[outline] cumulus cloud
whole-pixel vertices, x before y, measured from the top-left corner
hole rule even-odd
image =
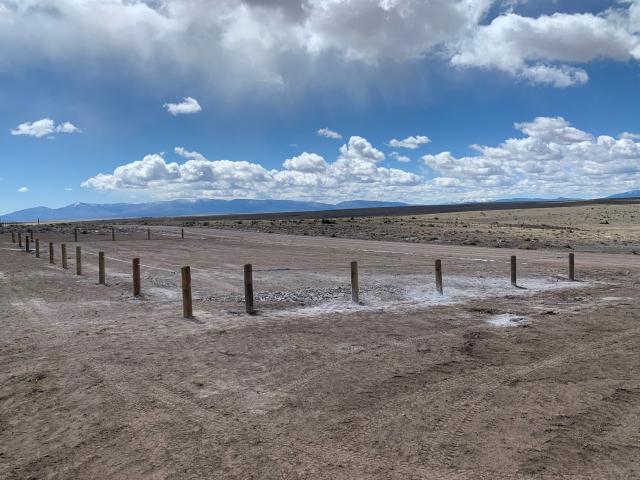
[[[24,186],[18,189],[19,194],[20,193],[25,193],[29,192],[29,188],[25,186]]]
[[[112,173],[106,174],[101,173],[83,182],[82,187],[103,190],[148,190],[161,197],[208,197],[231,198],[238,197],[335,199],[364,198],[374,198],[378,195],[401,195],[424,182],[421,177],[410,172],[378,166],[385,159],[383,154],[362,137],[351,137],[347,143],[340,148],[339,155],[335,162],[329,163],[320,155],[306,152],[285,160],[281,169],[269,170],[258,164],[244,161],[208,160],[202,154],[177,147],[174,152],[187,160],[183,163],[168,162],[161,153],[148,155],[142,159],[117,167]]]
[[[46,0],[0,0],[0,46],[4,53],[0,59],[0,71],[15,71],[19,67],[67,64],[93,64],[98,60],[125,62],[150,81],[171,75],[200,76],[209,83],[231,90],[261,88],[289,91],[291,87],[317,81],[319,68],[330,68],[334,76],[342,72],[344,78],[354,78],[348,64],[365,65],[373,69],[357,69],[363,76],[383,64],[396,67],[400,65],[445,58],[457,67],[497,69],[528,81],[561,87],[583,84],[589,77],[583,65],[600,58],[618,61],[638,60],[640,56],[639,30],[640,4],[637,0],[620,2],[600,14],[573,14],[561,13],[533,18],[511,13],[506,6],[515,1],[479,0],[230,0],[213,2],[206,0],[68,0],[61,2]]]
[[[168,161],[163,154],[150,154],[142,159],[117,167],[113,172],[94,176],[83,183],[82,187],[103,190],[143,190],[162,198],[247,198],[280,198],[337,201],[358,198],[401,200],[413,203],[499,198],[513,196],[584,196],[593,197],[636,188],[640,185],[640,144],[626,135],[613,136],[592,134],[575,127],[562,117],[540,117],[529,121],[514,124],[521,136],[507,139],[496,146],[471,145],[474,155],[460,157],[446,151],[421,157],[425,174],[421,175],[402,169],[384,167],[385,155],[363,137],[353,136],[339,148],[337,158],[331,163],[318,154],[306,152],[285,160],[280,169],[268,169],[260,164],[246,161],[210,160],[200,153],[177,147],[174,152],[183,159],[183,163]],[[397,160],[402,156],[394,152],[390,156]]]
[[[626,132],[624,132],[619,135],[619,138],[623,139],[640,140],[640,134],[636,133]]]
[[[81,132],[82,131],[68,121],[57,125],[52,119],[47,118],[31,122],[26,122],[11,130],[11,134],[15,136],[24,135],[37,138],[46,137],[50,137],[58,133],[68,134]]]
[[[318,135],[326,138],[333,139],[341,139],[343,138],[341,134],[332,130],[328,128],[322,128],[317,131]]]
[[[414,150],[418,148],[431,142],[428,136],[410,136],[402,140],[393,139],[389,141],[388,145],[395,148],[404,148]]]
[[[638,24],[635,18],[640,7],[640,1],[624,2],[630,4],[627,9],[610,9],[601,14],[569,14],[559,13],[532,18],[509,13],[494,18],[489,24],[476,27],[470,36],[460,40],[451,59],[452,65],[468,67],[494,68],[536,83],[562,87],[584,84],[589,80],[585,69],[574,66],[600,59],[609,59],[617,61],[640,60],[640,40]]]
[[[325,160],[322,156],[312,153],[303,152],[301,155],[286,160],[283,165],[285,170],[295,171],[309,173],[318,173],[327,171],[328,166]]]
[[[175,116],[179,115],[190,114],[194,114],[200,112],[202,109],[198,101],[191,97],[185,97],[182,102],[178,103],[167,103],[162,106],[171,114]]]
[[[448,152],[422,156],[422,161],[442,178],[458,180],[460,188],[494,196],[513,193],[527,193],[541,195],[566,195],[578,194],[594,196],[637,187],[640,183],[640,144],[629,138],[616,138],[606,135],[597,136],[574,127],[562,117],[539,117],[530,122],[517,123],[514,127],[526,136],[519,138],[511,138],[496,146],[472,146],[478,155],[459,158]]]
[[[399,153],[394,151],[389,155],[397,161],[403,163],[407,163],[411,162],[411,159],[410,158]]]

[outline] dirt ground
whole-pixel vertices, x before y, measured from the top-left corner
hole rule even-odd
[[[418,243],[482,246],[501,248],[536,249],[564,249],[568,250],[619,253],[640,253],[640,204],[631,203],[626,205],[597,205],[519,210],[506,210],[448,213],[430,215],[320,219],[293,219],[235,220],[211,220],[202,222],[213,228],[236,229],[265,232],[346,238],[397,241]]]
[[[598,228],[576,215],[572,246],[580,246],[579,235],[619,234],[620,254],[602,253],[593,241],[576,255],[577,282],[567,279],[567,252],[287,235],[188,227],[182,240],[179,228],[152,226],[152,240],[146,240],[146,230],[118,227],[115,243],[107,227],[86,228],[77,245],[64,227],[35,230],[41,244],[41,258],[20,251],[5,231],[0,238],[0,479],[629,479],[640,478],[640,257],[629,254],[637,240],[636,210],[621,210]],[[182,319],[179,266],[192,266],[195,320]],[[242,264],[253,263],[257,316],[244,314]],[[478,229],[507,231],[508,218],[493,211],[490,218],[467,213],[463,220]],[[362,305],[350,303],[349,261],[359,261]],[[132,298],[131,258],[142,258],[142,298]],[[443,259],[444,296],[435,292],[433,266],[435,258]],[[97,252],[106,252],[107,286],[97,285]],[[509,283],[509,255],[518,255],[518,289]],[[67,242],[69,271],[60,268],[60,242]],[[75,275],[75,246],[82,247],[83,276]],[[541,227],[531,237],[553,239],[554,235]],[[55,264],[48,264],[49,241],[54,242]],[[540,223],[563,222],[540,213]],[[438,221],[456,225],[452,217],[441,215]]]

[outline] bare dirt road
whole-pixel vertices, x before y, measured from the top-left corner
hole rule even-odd
[[[74,244],[68,231],[40,233],[41,242],[55,241],[56,265],[19,251],[5,233],[0,240],[0,479],[632,479],[640,477],[640,261],[633,255],[582,253],[576,255],[578,282],[568,282],[566,253],[291,236],[189,228],[183,241],[174,227],[153,227],[152,241],[145,240],[146,232],[119,232],[115,243],[89,231],[81,237],[84,275],[74,276]],[[181,319],[179,266],[192,266],[195,320]],[[253,263],[258,316],[243,314],[242,264]],[[350,304],[349,261],[359,261],[362,305]],[[142,258],[142,299],[131,297],[131,258]],[[433,260],[443,260],[445,296],[438,295],[433,284]],[[107,258],[107,286],[97,285],[97,252],[104,251]],[[509,284],[509,255],[518,254],[519,289]],[[66,240],[70,254],[68,272],[59,267],[59,243]]]

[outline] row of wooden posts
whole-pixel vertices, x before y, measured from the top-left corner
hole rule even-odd
[[[27,234],[25,237],[25,241],[28,242],[30,236],[30,241],[33,242],[34,240],[34,235],[33,230],[27,230]],[[19,247],[22,248],[22,230],[17,232]],[[78,240],[79,229],[75,227],[73,231],[74,235],[74,240],[77,244]],[[115,228],[111,228],[111,237],[112,241],[116,241],[116,237]],[[12,230],[11,232],[12,238],[12,242],[16,244],[16,232]],[[151,240],[151,229],[147,227],[147,240]],[[181,238],[184,239],[185,237],[184,228],[181,228]]]
[[[183,266],[181,270],[181,280],[183,303],[183,317],[188,318],[193,318],[191,272],[190,266]],[[253,270],[251,264],[245,264],[244,269],[244,282],[245,308],[248,315],[255,315],[253,283]],[[359,289],[359,280],[358,263],[354,261],[351,265],[351,298],[354,303],[360,304]],[[134,297],[141,297],[141,267],[139,258],[133,258],[132,263],[133,289]],[[437,291],[442,295],[444,294],[442,270],[442,261],[438,258],[435,262],[435,282]],[[98,276],[99,284],[106,285],[105,256],[104,252],[98,252]],[[517,287],[517,258],[514,254],[510,260],[510,277],[512,286]],[[570,281],[575,281],[575,253],[569,253],[569,272],[568,277]],[[81,246],[76,246],[76,275],[82,275],[82,255]],[[63,269],[68,269],[67,249],[65,244],[61,244],[61,260]],[[55,264],[54,251],[54,243],[49,241],[49,264]],[[40,259],[40,244],[39,239],[35,239],[35,257]],[[25,239],[25,252],[30,254],[30,240],[28,234]],[[22,248],[22,238],[20,232],[18,235],[19,247]],[[13,231],[12,240],[15,244],[15,236]]]

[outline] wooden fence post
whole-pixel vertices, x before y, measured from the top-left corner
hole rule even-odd
[[[36,258],[40,258],[40,242],[38,238],[36,238],[35,243],[35,252]]]
[[[141,289],[140,266],[140,258],[134,258],[132,263],[133,275],[133,295],[138,298],[141,294]]]
[[[30,234],[32,244],[34,240],[34,236],[32,228],[29,232]]]
[[[115,241],[115,230],[112,226],[112,241]]]
[[[511,256],[511,282],[512,286],[517,286],[517,260],[516,256]]]
[[[193,318],[192,301],[191,276],[191,271],[189,266],[185,266],[181,268],[182,278],[182,286],[183,308],[183,317],[189,319]]]
[[[254,295],[253,288],[252,267],[251,263],[244,266],[244,284],[245,296],[246,314],[252,315],[255,313],[254,308]]]
[[[25,238],[25,251],[26,253],[30,253],[30,242],[28,234]]]
[[[77,244],[78,240],[78,228],[74,228],[74,240]]]
[[[67,260],[67,255],[66,244],[62,244],[61,247],[61,256],[62,268],[64,269],[68,269]]]
[[[351,262],[351,291],[352,301],[355,303],[359,303],[359,286],[358,267],[358,263],[354,261],[355,262]]]
[[[82,275],[82,268],[81,251],[81,247],[77,245],[76,250],[76,273],[78,276]]]
[[[182,228],[181,231],[181,238],[184,239],[184,228]]]
[[[18,232],[18,245],[20,249],[21,249],[23,245],[22,244],[22,233],[20,232]]]
[[[99,284],[104,285],[105,283],[105,276],[106,278],[105,269],[105,256],[104,252],[99,252],[98,256],[99,270]]]
[[[49,242],[49,262],[50,264],[54,264],[54,244],[51,242]]]
[[[442,268],[442,263],[440,259],[435,260],[435,272],[436,288],[439,294],[443,296],[443,289]]]
[[[16,242],[15,231],[12,230],[11,232],[12,242],[13,243],[15,244]]]
[[[569,280],[571,281],[575,281],[575,257],[574,253],[570,253],[569,256]]]
[[[149,227],[147,230],[147,240],[151,240],[151,231]]]

